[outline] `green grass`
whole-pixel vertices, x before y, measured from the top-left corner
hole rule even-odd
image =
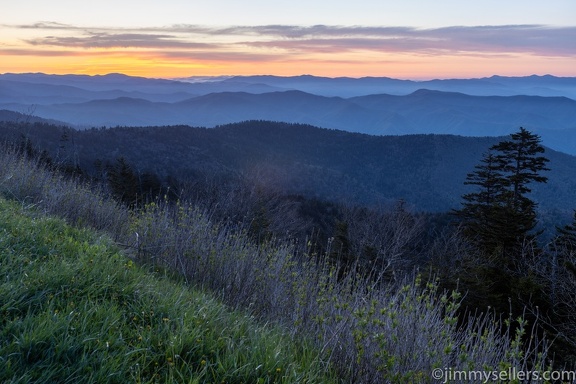
[[[161,273],[143,270],[119,252],[106,237],[99,237],[94,232],[72,228],[61,220],[47,217],[0,198],[0,368],[0,382],[11,383],[57,382],[110,383],[140,382],[145,383],[294,383],[335,382],[334,377],[329,375],[316,350],[304,341],[294,340],[279,328],[259,325],[254,319],[240,312],[233,312],[206,294],[196,291]]]
[[[211,214],[188,202],[174,205],[161,201],[131,212],[97,187],[71,180],[42,166],[37,160],[27,160],[14,151],[0,151],[0,195],[18,202],[13,204],[0,199],[0,382],[147,382],[248,383],[269,382],[432,383],[431,369],[445,366],[457,370],[493,370],[511,366],[523,371],[543,370],[549,359],[547,340],[539,337],[536,324],[513,326],[489,311],[456,320],[455,311],[460,302],[447,292],[440,292],[436,280],[425,282],[408,275],[391,286],[373,286],[371,280],[359,279],[352,273],[340,280],[333,266],[299,254],[292,243],[273,242],[257,246],[238,227],[212,221]],[[171,273],[141,270],[123,256],[108,238],[132,252],[134,259]],[[467,257],[458,241],[438,239],[452,257]],[[106,233],[107,238],[65,226],[63,222],[40,215],[39,211],[51,213],[76,226]],[[283,328],[264,327],[243,313],[225,310],[221,302],[256,316],[259,322],[281,323]],[[214,295],[201,295],[178,281]],[[340,373],[339,379],[328,373],[328,366]],[[325,353],[319,359],[318,348]]]

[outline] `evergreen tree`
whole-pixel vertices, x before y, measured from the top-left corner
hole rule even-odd
[[[477,165],[474,172],[468,174],[465,184],[470,185],[476,185],[480,187],[479,191],[463,195],[463,208],[455,213],[462,219],[465,224],[465,234],[477,243],[482,244],[484,248],[492,250],[495,249],[498,243],[494,238],[494,232],[496,231],[494,218],[497,208],[501,206],[502,198],[506,193],[507,181],[502,172],[500,165],[495,156],[492,152],[488,152],[481,161],[481,164]]]
[[[507,209],[514,215],[513,228],[518,234],[526,234],[536,226],[536,204],[526,196],[531,190],[528,186],[531,182],[543,183],[547,182],[547,177],[542,176],[539,172],[547,170],[546,163],[550,160],[538,154],[544,153],[544,149],[541,145],[539,136],[532,133],[521,127],[519,132],[511,135],[511,140],[503,141],[491,148],[501,153],[497,157],[501,170],[507,174],[508,186],[508,191],[505,196]]]
[[[529,251],[531,256],[538,255],[539,251],[535,244],[536,234],[532,233],[536,225],[536,203],[527,196],[531,191],[529,185],[534,182],[542,183],[548,180],[539,173],[546,170],[547,159],[540,155],[544,150],[538,137],[521,127],[519,132],[511,135],[511,140],[506,140],[494,145],[475,168],[474,172],[468,174],[465,184],[478,186],[478,191],[463,195],[463,207],[454,213],[461,218],[465,235],[477,249],[482,256],[464,263],[462,281],[476,302],[470,303],[484,307],[490,305],[499,312],[521,314],[523,303],[529,300],[539,301],[541,290],[532,273],[525,268],[523,259]],[[529,249],[524,248],[526,244],[530,245]]]
[[[511,140],[505,140],[491,147],[474,172],[468,174],[465,184],[478,185],[480,190],[463,196],[463,208],[455,212],[462,220],[466,234],[487,253],[516,253],[524,240],[534,238],[531,232],[536,225],[536,203],[526,195],[531,192],[529,184],[535,182],[542,183],[548,180],[539,173],[546,170],[547,159],[539,154],[544,152],[539,136],[532,133],[521,127],[519,132],[511,135]]]
[[[511,140],[503,141],[493,146],[492,150],[500,151],[501,153],[498,158],[502,165],[503,171],[508,172],[513,194],[513,202],[518,203],[524,198],[524,194],[531,192],[527,185],[532,182],[546,182],[547,178],[538,173],[544,170],[549,170],[546,166],[548,159],[537,154],[544,153],[544,149],[541,144],[541,140],[539,136],[531,133],[525,129],[521,127],[519,132],[511,135]]]
[[[120,200],[132,207],[136,206],[138,199],[139,186],[138,177],[124,157],[119,157],[113,166],[109,166],[107,172],[108,183],[113,195]]]

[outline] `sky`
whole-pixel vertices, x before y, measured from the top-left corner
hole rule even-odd
[[[576,0],[527,1],[523,0],[333,0],[329,1],[307,0],[203,0],[102,0],[91,2],[72,0],[18,0],[4,3],[0,17],[0,73],[40,72],[58,74],[90,74],[123,73],[136,76],[173,78],[177,77],[266,74],[284,76],[307,74],[331,77],[383,76],[408,79],[457,78],[485,77],[493,75],[514,76],[539,75],[576,76]]]

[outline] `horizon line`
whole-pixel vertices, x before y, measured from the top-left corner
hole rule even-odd
[[[216,78],[228,79],[237,77],[241,78],[250,77],[271,77],[286,78],[309,77],[331,79],[367,79],[371,78],[378,79],[388,79],[408,81],[423,81],[446,80],[461,80],[488,79],[496,77],[511,78],[544,77],[567,78],[576,78],[576,74],[572,76],[557,75],[550,73],[539,74],[534,73],[523,75],[506,75],[494,74],[487,76],[457,77],[396,77],[380,75],[348,76],[347,75],[333,76],[317,75],[309,73],[304,73],[293,75],[281,75],[269,73],[241,74],[201,75],[179,76],[175,77],[132,75],[121,72],[112,72],[88,74],[84,73],[59,73],[37,72],[1,72],[0,76],[9,75],[34,75],[57,76],[72,76],[101,77],[105,76],[118,75],[135,78],[158,79],[186,82],[186,79],[202,78],[209,79],[218,79]]]

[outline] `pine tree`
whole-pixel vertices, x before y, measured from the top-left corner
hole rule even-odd
[[[474,171],[467,175],[466,184],[479,186],[479,191],[463,195],[463,208],[455,212],[461,219],[464,225],[465,234],[488,253],[501,252],[514,253],[525,239],[533,237],[532,231],[536,225],[536,203],[526,195],[531,192],[528,184],[546,182],[547,178],[539,173],[546,170],[548,159],[538,154],[545,152],[538,136],[521,127],[519,132],[511,135],[511,140],[505,140],[491,147]]]
[[[544,153],[544,149],[541,144],[541,140],[539,136],[531,133],[525,129],[521,127],[519,132],[511,135],[512,141],[503,141],[493,146],[492,150],[500,151],[501,153],[498,157],[502,164],[503,170],[510,173],[509,179],[513,187],[514,198],[520,199],[523,194],[531,192],[527,185],[532,182],[546,182],[547,178],[538,173],[544,170],[550,170],[545,166],[549,160],[542,156],[538,156],[539,153]]]
[[[137,175],[124,157],[121,157],[116,160],[116,164],[107,168],[107,175],[108,183],[112,193],[115,197],[132,207],[136,206],[138,200],[139,184]]]
[[[550,160],[538,154],[545,152],[541,145],[539,136],[531,133],[524,128],[520,128],[520,131],[511,135],[511,140],[507,141],[503,141],[494,146],[490,149],[501,152],[497,157],[501,170],[507,174],[507,179],[509,183],[509,189],[506,195],[506,203],[508,207],[514,215],[516,220],[515,224],[517,232],[526,234],[536,226],[536,204],[526,196],[531,190],[528,186],[532,182],[543,183],[547,182],[547,178],[541,175],[540,172],[547,170],[546,163]]]
[[[463,208],[455,213],[462,219],[465,224],[465,234],[476,242],[483,244],[486,249],[494,249],[497,245],[493,235],[496,230],[494,217],[496,209],[501,206],[502,198],[505,195],[508,182],[504,176],[496,157],[492,152],[488,152],[481,161],[481,164],[477,165],[474,172],[468,174],[465,185],[476,185],[480,188],[479,191],[463,195]]]
[[[478,186],[477,191],[463,195],[463,207],[454,213],[461,219],[465,235],[480,253],[481,257],[464,262],[462,282],[469,291],[474,304],[483,307],[490,305],[498,311],[520,313],[524,300],[539,300],[541,288],[528,270],[522,267],[526,253],[525,244],[530,243],[532,255],[539,253],[535,243],[536,235],[533,231],[537,223],[536,209],[537,204],[528,197],[531,183],[542,183],[548,180],[539,173],[546,170],[547,159],[540,155],[544,151],[539,137],[521,127],[519,132],[511,135],[511,140],[505,140],[491,147],[472,173],[468,174],[465,184]]]

